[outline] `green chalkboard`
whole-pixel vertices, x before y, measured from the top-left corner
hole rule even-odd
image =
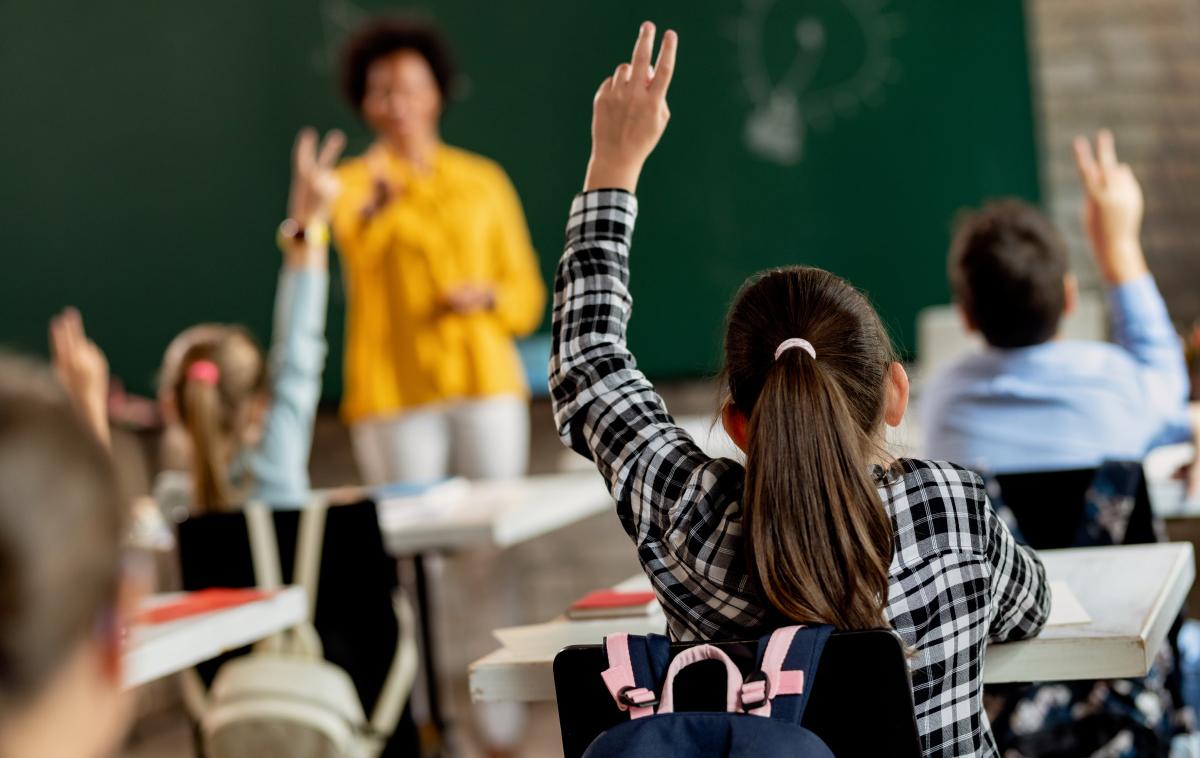
[[[300,125],[348,128],[354,153],[369,139],[336,94],[333,62],[339,40],[360,17],[382,10],[418,10],[442,23],[457,49],[466,84],[444,119],[446,141],[498,159],[520,191],[547,279],[553,272],[569,200],[583,178],[593,88],[630,49],[638,22],[647,17],[681,32],[679,64],[671,95],[673,122],[642,179],[640,223],[633,256],[635,312],[630,338],[646,372],[659,377],[704,374],[717,367],[722,317],[734,289],[753,270],[796,262],[825,266],[867,288],[902,344],[909,348],[916,309],[948,298],[942,261],[955,209],[1002,193],[1038,197],[1036,154],[1022,4],[1016,0],[955,3],[912,0],[614,0],[604,2],[438,0],[404,6],[361,0],[66,1],[7,0],[0,6],[0,227],[4,248],[0,279],[0,343],[26,351],[44,351],[45,320],[65,303],[79,305],[118,373],[133,389],[148,390],[165,343],[181,328],[202,320],[240,321],[266,337],[278,258],[272,234],[284,211],[290,142]],[[339,393],[343,295],[337,286],[331,302],[328,396]]]

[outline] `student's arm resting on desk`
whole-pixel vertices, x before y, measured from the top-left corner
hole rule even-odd
[[[990,503],[985,501],[983,509],[986,515],[986,554],[991,573],[992,619],[988,637],[995,642],[1011,641],[1029,638],[1040,632],[1049,617],[1051,598],[1044,567],[1032,549],[1017,544],[1011,532],[999,517]]]

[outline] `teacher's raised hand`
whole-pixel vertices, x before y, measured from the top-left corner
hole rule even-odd
[[[641,27],[631,60],[620,64],[612,75],[602,82],[594,97],[592,131],[592,149],[584,189],[623,189],[634,193],[643,164],[662,136],[670,117],[666,96],[675,65],[678,36],[669,29],[663,36],[657,60],[652,67],[655,27],[651,22],[644,22]]]

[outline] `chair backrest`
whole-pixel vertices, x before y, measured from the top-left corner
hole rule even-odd
[[[993,475],[991,481],[997,491],[991,492],[996,505],[1003,505],[1011,511],[1025,540],[1036,550],[1115,544],[1138,544],[1158,541],[1158,534],[1144,475],[1139,462],[1105,462],[1098,468]],[[1099,510],[1110,507],[1122,512],[1101,514]]]
[[[385,550],[374,502],[366,501],[328,508],[313,624],[321,638],[326,659],[346,670],[354,682],[366,712],[371,714],[394,657],[399,631],[392,600],[397,584],[395,564]],[[179,524],[179,545],[182,580],[186,591],[214,587],[250,587],[256,584],[245,517],[240,511],[194,516]],[[272,513],[277,537],[283,582],[292,582],[296,542],[301,512],[297,510],[279,510]],[[248,651],[245,647],[197,667],[206,684],[210,684],[220,663]]]
[[[904,757],[921,755],[906,655],[899,637],[888,631],[834,632],[825,646],[801,724],[822,739],[836,755],[884,755]],[[616,707],[600,675],[608,664],[603,645],[565,647],[553,660],[560,724],[565,758],[579,758],[596,737],[629,717]],[[719,661],[703,661],[684,670],[676,681],[677,710],[724,710],[726,672]],[[738,666],[744,676],[754,671],[757,642],[717,643]],[[672,645],[672,656],[692,645]]]

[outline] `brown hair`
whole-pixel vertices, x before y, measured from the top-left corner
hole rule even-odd
[[[372,62],[401,51],[413,51],[422,56],[429,65],[444,103],[450,99],[456,78],[456,70],[453,55],[439,30],[433,25],[414,18],[378,18],[368,22],[354,32],[344,44],[341,55],[341,84],[343,95],[356,112],[361,114],[367,91],[367,74]]]
[[[768,272],[744,285],[730,312],[725,340],[725,376],[731,404],[749,419],[742,522],[751,573],[768,603],[789,619],[853,629],[884,627],[894,529],[877,493],[870,466],[884,418],[889,368],[895,357],[882,323],[864,296],[842,279],[818,268],[798,267]],[[806,338],[815,349],[816,359],[800,348],[788,349],[775,359],[776,347],[789,338]]]
[[[119,494],[110,458],[89,429],[77,417],[63,392],[47,368],[15,357],[0,357],[0,506],[0,713],[7,712],[40,692],[81,641],[98,633],[117,635],[115,610],[120,574],[120,548],[127,514]]]
[[[978,210],[963,215],[957,225],[950,251],[948,269],[954,295],[989,344],[1001,348],[1019,348],[1043,343],[1055,336],[1065,309],[1064,278],[1068,270],[1068,258],[1065,244],[1047,219],[1032,206],[1015,198],[990,202]]]
[[[242,327],[207,325],[182,355],[178,366],[164,366],[163,378],[172,381],[172,395],[179,418],[186,429],[191,443],[191,467],[194,503],[200,510],[221,510],[238,504],[238,495],[230,479],[229,464],[239,445],[239,437],[246,427],[251,400],[266,390],[266,368],[262,350]],[[192,369],[201,361],[216,365],[216,376],[207,377]]]

